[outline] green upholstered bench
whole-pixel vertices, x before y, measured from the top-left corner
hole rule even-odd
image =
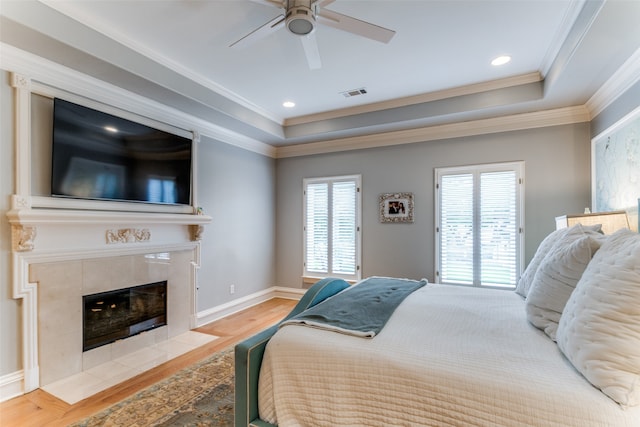
[[[258,401],[257,397],[259,372],[264,352],[268,341],[278,329],[279,323],[238,344],[235,348],[235,427],[242,427],[252,426],[259,427],[273,426],[259,419],[258,412]],[[348,283],[342,279],[334,278],[326,278],[317,282],[307,290],[293,310],[287,315],[283,321],[292,317],[349,287]]]

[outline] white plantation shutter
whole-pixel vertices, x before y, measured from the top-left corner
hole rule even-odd
[[[459,175],[447,175],[442,178],[441,189],[441,236],[441,280],[446,283],[465,284],[473,284],[474,258],[473,235],[473,174],[461,174]]]
[[[329,227],[328,184],[326,183],[309,184],[306,191],[307,209],[306,228],[307,232],[306,247],[306,265],[308,271],[316,273],[328,273],[328,267]]]
[[[497,287],[515,287],[520,267],[522,246],[520,229],[522,210],[521,206],[522,194],[521,176],[523,167],[522,162],[514,163],[456,168],[441,168],[436,170],[437,189],[436,195],[436,277],[438,282],[442,283]]]
[[[346,181],[344,182],[336,182],[333,186],[333,201],[332,205],[333,211],[333,216],[332,239],[333,243],[332,254],[332,260],[333,272],[341,274],[354,275],[356,271],[356,187],[355,181]]]
[[[489,172],[480,174],[480,246],[480,262],[481,284],[497,286],[515,286],[517,273],[517,237],[518,225],[516,213],[516,173],[512,171],[504,171],[500,172]]]
[[[304,275],[308,277],[322,277],[331,276],[357,280],[360,276],[359,264],[360,254],[359,222],[360,208],[360,176],[355,176],[308,179],[304,180]]]

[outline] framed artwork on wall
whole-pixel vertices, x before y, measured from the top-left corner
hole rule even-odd
[[[380,222],[385,223],[411,223],[414,221],[413,216],[414,207],[413,198],[413,193],[402,192],[404,193],[384,193],[379,196],[379,204]]]
[[[638,199],[640,195],[640,106],[592,140],[592,212],[600,212],[622,210],[626,210],[632,230],[638,225]]]

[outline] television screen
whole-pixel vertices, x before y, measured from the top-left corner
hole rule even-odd
[[[191,196],[192,139],[160,130],[57,98],[54,101],[51,196],[57,196],[86,199],[128,201],[165,204],[190,205]]]

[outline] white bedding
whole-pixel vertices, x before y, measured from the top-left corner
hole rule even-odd
[[[593,386],[577,372],[547,336],[527,322],[523,299],[515,292],[429,284],[406,298],[377,337],[368,339],[297,325],[283,326],[272,338],[266,348],[259,383],[259,418],[281,426],[410,426],[419,425],[442,426],[633,426],[640,427],[640,406],[625,410]]]

